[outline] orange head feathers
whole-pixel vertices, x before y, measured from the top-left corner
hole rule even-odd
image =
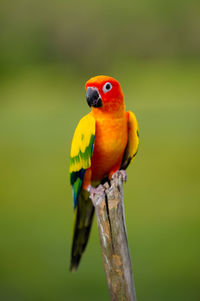
[[[101,76],[97,76],[93,77],[87,81],[85,86],[86,88],[86,96],[88,104],[92,109],[93,113],[101,113],[101,112],[113,114],[124,111],[125,106],[124,105],[124,99],[120,84],[117,80],[113,78],[108,76],[100,75]]]

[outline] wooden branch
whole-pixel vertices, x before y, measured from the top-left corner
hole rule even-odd
[[[104,264],[111,301],[136,301],[135,289],[133,281],[131,261],[128,246],[125,221],[123,199],[123,177],[120,171],[111,182],[110,188],[107,183],[104,185],[104,189],[96,189],[97,192],[93,194],[93,202],[96,210],[97,222]]]

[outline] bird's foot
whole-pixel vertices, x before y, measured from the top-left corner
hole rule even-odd
[[[119,170],[117,171],[112,175],[111,180],[120,179],[121,178],[123,182],[126,182],[127,180],[127,174],[125,170]]]
[[[101,184],[96,188],[90,185],[88,186],[87,191],[89,192],[90,198],[93,202],[95,195],[100,195],[105,194],[105,191],[106,187],[104,185],[106,184],[102,185]]]

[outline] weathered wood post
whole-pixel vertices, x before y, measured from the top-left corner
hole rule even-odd
[[[132,273],[132,269],[130,256],[128,246],[124,213],[123,194],[123,178],[122,173],[118,172],[116,176],[111,181],[111,186],[105,184],[103,189],[94,194],[92,198],[95,207],[99,234],[104,264],[111,301],[136,301],[136,296]]]

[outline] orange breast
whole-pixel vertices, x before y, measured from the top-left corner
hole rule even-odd
[[[124,114],[122,118],[107,118],[97,119],[96,122],[95,143],[94,148],[91,165],[92,173],[92,181],[96,181],[101,180],[106,176],[108,176],[111,171],[119,169],[123,155],[127,142],[127,124],[126,115]]]

